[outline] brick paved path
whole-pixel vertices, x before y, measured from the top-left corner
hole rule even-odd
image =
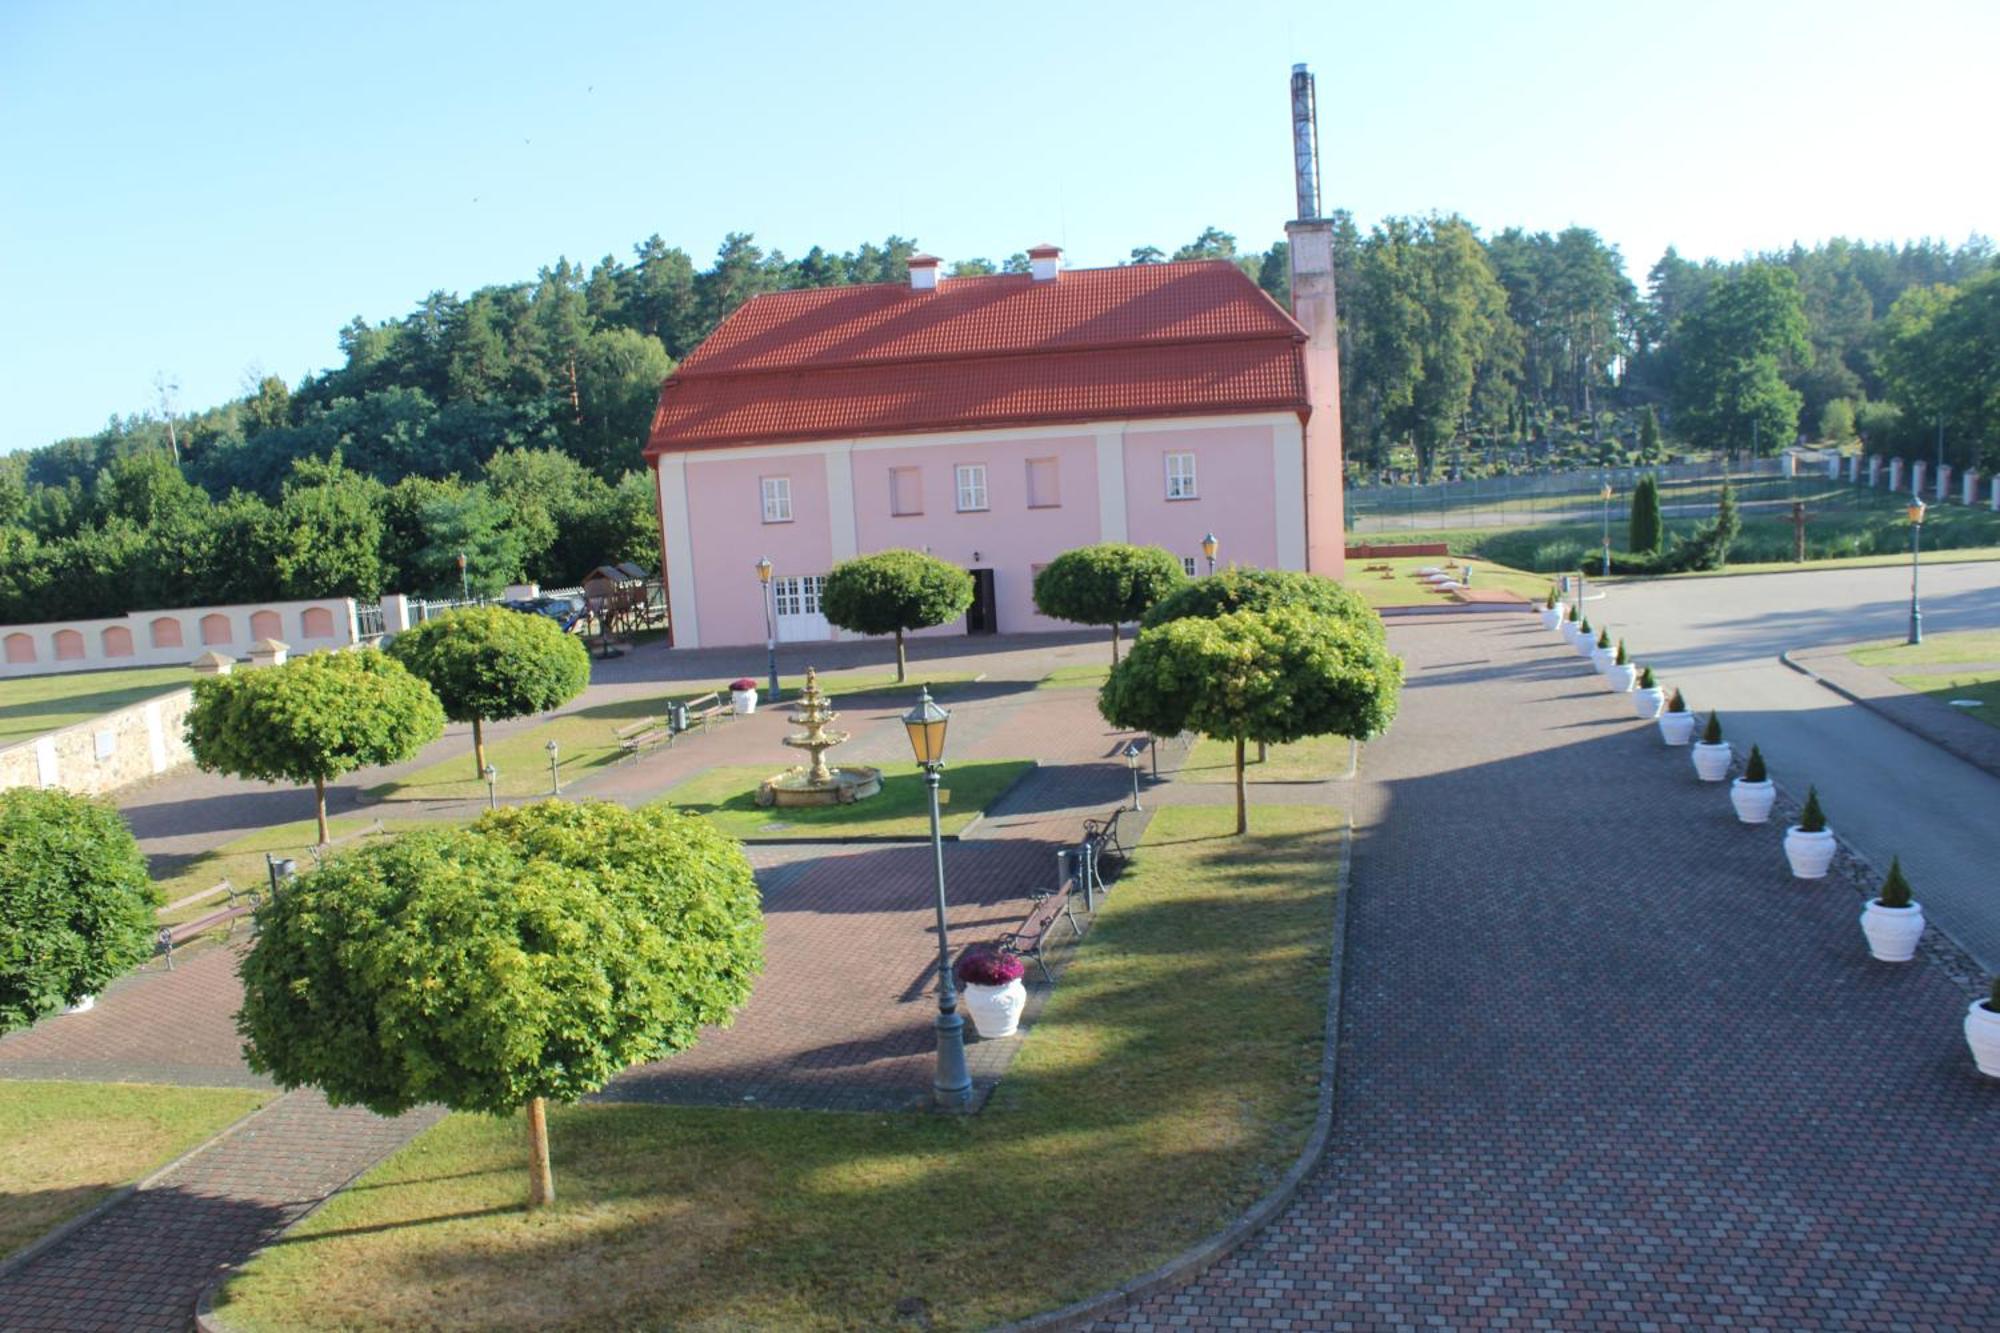
[[[358,1109],[332,1110],[317,1093],[302,1091],[282,1096],[239,1127],[0,1280],[0,1326],[10,1333],[173,1330],[188,1328],[197,1295],[226,1265],[240,1261],[325,1197],[435,1121],[437,1113],[420,1111],[389,1121]]]
[[[1852,890],[1791,881],[1773,831],[1738,826],[1723,791],[1694,781],[1685,750],[1667,750],[1557,642],[1524,617],[1451,618],[1392,631],[1410,666],[1402,718],[1367,754],[1358,803],[1335,1144],[1290,1208],[1260,1237],[1194,1284],[1116,1320],[1118,1329],[1541,1328],[2000,1329],[2000,1083],[1975,1074],[1958,1031],[1967,997],[1928,965],[1877,965],[1865,957]]]

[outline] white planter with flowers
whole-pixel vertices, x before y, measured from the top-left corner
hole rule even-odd
[[[747,715],[755,713],[759,700],[759,692],[754,681],[744,678],[733,682],[730,688],[730,694],[733,710],[738,715]]]
[[[963,1005],[980,1039],[998,1039],[1015,1035],[1026,1004],[1025,967],[1019,956],[990,945],[974,945],[963,953],[954,969],[960,988]]]

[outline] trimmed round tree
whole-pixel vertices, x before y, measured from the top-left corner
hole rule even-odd
[[[0,1032],[26,1026],[95,992],[149,955],[154,941],[155,892],[144,857],[123,818],[109,806],[60,789],[13,788],[0,793]]]
[[[284,663],[196,681],[185,732],[198,767],[255,780],[313,784],[319,842],[328,842],[325,784],[357,769],[401,762],[441,735],[445,716],[429,686],[381,651],[365,650],[313,653]]]
[[[1181,618],[1143,631],[1100,691],[1100,711],[1113,725],[1167,736],[1189,729],[1211,738],[1233,740],[1238,834],[1247,832],[1245,740],[1277,745],[1324,734],[1366,739],[1383,731],[1396,715],[1403,665],[1380,640],[1352,622],[1294,609]]]
[[[391,1116],[428,1103],[497,1116],[527,1111],[531,1206],[553,1201],[545,1102],[575,1102],[634,1064],[655,1060],[692,1045],[705,1027],[729,1023],[762,966],[762,915],[758,891],[742,847],[699,819],[658,805],[633,811],[608,803],[551,801],[489,813],[469,828],[414,832],[334,858],[263,909],[256,944],[241,966],[245,994],[238,1020],[250,1066],[286,1087],[316,1086],[336,1105],[358,1104]]]
[[[897,681],[905,681],[907,674],[905,631],[947,623],[966,612],[974,596],[973,580],[968,571],[919,551],[892,549],[841,562],[828,574],[821,594],[821,609],[832,626],[867,635],[895,634]]]
[[[483,722],[532,715],[550,710],[578,696],[590,682],[589,655],[582,642],[547,617],[495,607],[469,607],[447,612],[393,638],[387,651],[432,688],[451,721],[472,723],[476,779],[485,773]]]
[[[1349,622],[1379,640],[1386,638],[1381,616],[1359,594],[1326,576],[1297,571],[1241,567],[1187,581],[1159,601],[1144,615],[1141,626],[1148,628],[1186,617],[1212,618],[1241,611],[1304,610]]]
[[[1056,557],[1035,576],[1033,588],[1034,601],[1041,614],[1075,623],[1110,627],[1113,665],[1119,660],[1119,625],[1138,621],[1157,603],[1188,581],[1179,558],[1159,547],[1104,543],[1068,551]]]

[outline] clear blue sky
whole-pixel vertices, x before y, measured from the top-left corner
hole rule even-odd
[[[1286,91],[1290,64],[1306,60],[1318,75],[1325,199],[1368,225],[1388,214],[1457,210],[1483,228],[1591,226],[1622,249],[1637,282],[1669,242],[1688,255],[1725,257],[1838,235],[1897,240],[2000,232],[2000,178],[1992,162],[2000,5],[1991,0],[1609,3],[1268,4],[909,5],[495,3],[454,5],[5,0],[0,5],[0,451],[44,443],[153,406],[156,375],[178,378],[183,408],[219,403],[261,370],[295,381],[338,360],[335,333],[350,317],[398,317],[426,293],[525,279],[562,254],[587,263],[657,232],[705,264],[728,229],[790,253],[902,233],[948,259],[1005,254],[1053,239],[1080,265],[1112,264],[1140,243],[1175,247],[1211,222],[1262,248],[1292,210]]]

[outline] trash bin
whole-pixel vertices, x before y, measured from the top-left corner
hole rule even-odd
[[[689,728],[688,710],[684,703],[676,702],[670,706],[669,724],[671,732],[678,734],[686,732]]]

